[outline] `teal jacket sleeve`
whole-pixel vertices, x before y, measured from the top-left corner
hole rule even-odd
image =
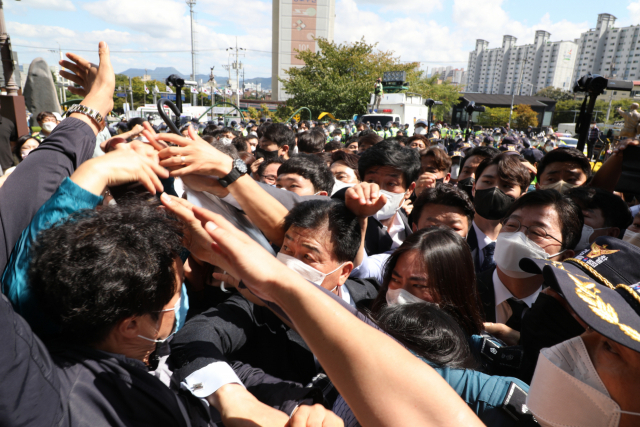
[[[15,311],[24,317],[36,332],[47,330],[51,330],[43,315],[39,310],[29,289],[28,270],[31,259],[31,247],[38,233],[51,227],[63,220],[73,213],[85,209],[93,209],[102,202],[103,198],[81,188],[67,177],[62,182],[59,187],[49,200],[42,205],[27,228],[25,228],[15,246],[9,261],[4,271],[1,279],[2,293],[6,295],[14,306]]]

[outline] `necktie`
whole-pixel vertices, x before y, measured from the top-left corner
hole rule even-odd
[[[521,331],[521,323],[524,312],[528,308],[525,303],[521,301],[514,298],[507,299],[507,302],[512,310],[512,316],[507,320],[506,325],[513,329],[517,331]]]
[[[496,266],[494,259],[494,255],[496,243],[495,242],[491,242],[482,249],[484,257],[482,264],[480,268],[480,272],[483,272],[492,268]]]

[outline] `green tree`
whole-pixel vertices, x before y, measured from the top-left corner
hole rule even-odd
[[[427,77],[425,72],[418,71],[410,74],[409,83],[410,91],[422,95],[424,99],[430,98],[443,103],[443,105],[434,107],[433,111],[435,119],[444,120],[451,110],[452,107],[459,102],[460,94],[460,86],[445,81],[438,85],[438,76]]]
[[[407,71],[407,81],[415,81],[418,73],[418,63],[403,63],[390,52],[383,52],[376,49],[376,45],[367,44],[364,39],[354,43],[340,44],[321,38],[316,40],[320,49],[316,52],[306,51],[299,51],[296,57],[304,61],[305,65],[299,68],[293,67],[286,71],[288,79],[280,79],[286,92],[293,96],[286,103],[294,109],[307,106],[315,117],[323,112],[330,112],[338,118],[346,119],[355,114],[365,114],[375,80],[386,71]]]
[[[513,116],[515,117],[515,128],[522,130],[527,129],[529,126],[536,127],[538,126],[538,117],[537,113],[533,111],[531,107],[528,105],[521,104],[514,106]]]
[[[510,108],[492,108],[486,107],[485,112],[479,113],[477,123],[478,124],[484,127],[488,127],[492,128],[504,126],[509,122]]]
[[[553,99],[557,101],[565,101],[574,99],[574,95],[570,92],[551,86],[549,86],[542,89],[535,94],[535,96],[545,97]]]

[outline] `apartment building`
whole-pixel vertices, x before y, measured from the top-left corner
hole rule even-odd
[[[575,41],[549,41],[550,33],[539,29],[535,34],[534,42],[528,45],[516,46],[517,39],[510,35],[504,35],[501,47],[489,49],[489,42],[481,39],[477,39],[475,51],[470,52],[467,72],[466,91],[491,94],[503,94],[532,95],[542,88],[550,86],[567,90],[571,90],[573,71],[577,56],[578,46]]]

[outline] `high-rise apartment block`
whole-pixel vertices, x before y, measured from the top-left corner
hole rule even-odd
[[[617,17],[604,13],[598,15],[596,28],[581,34],[578,40],[578,56],[573,75],[573,81],[589,72],[618,80],[640,80],[640,25],[618,28],[613,27]]]
[[[476,41],[476,49],[470,53],[467,74],[466,92],[477,92],[491,94],[509,94],[530,95],[547,86],[552,86],[567,90],[571,87],[571,83],[578,45],[573,41],[561,41],[553,42],[549,41],[550,33],[540,30],[535,33],[534,44],[516,46],[517,38],[505,34],[501,47],[489,49],[489,42],[480,39]]]
[[[466,74],[464,69],[453,68],[450,66],[445,67],[433,67],[430,76],[432,77],[437,75],[441,80],[447,81],[453,84],[461,84],[465,83],[466,79]]]

